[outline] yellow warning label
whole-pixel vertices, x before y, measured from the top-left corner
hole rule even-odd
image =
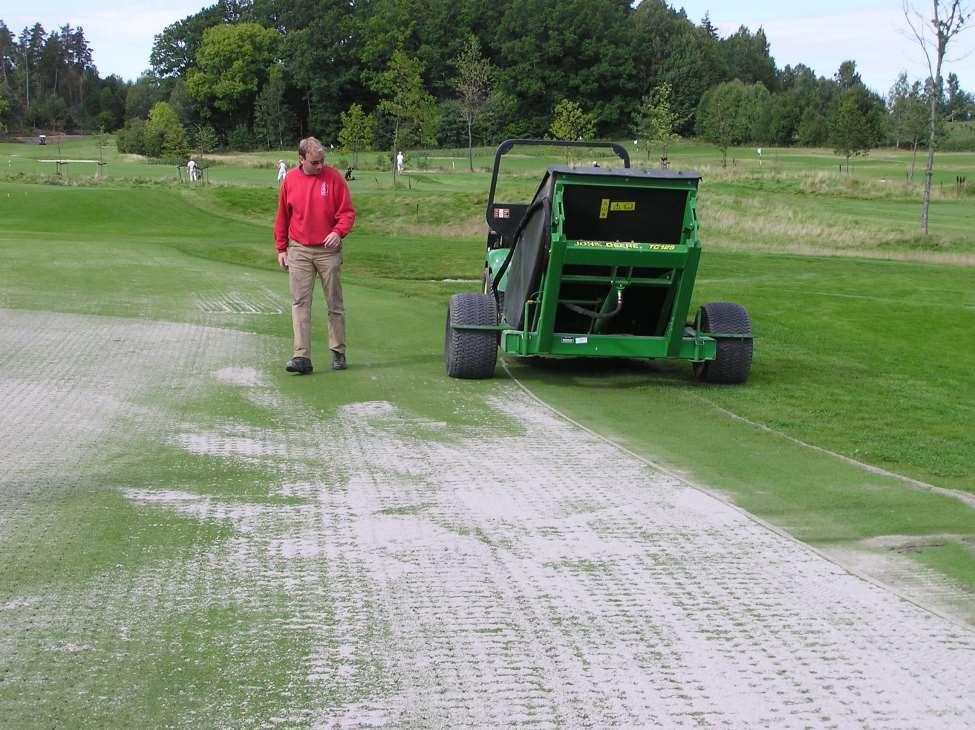
[[[613,201],[604,197],[601,201],[599,215],[599,219],[607,219],[609,212],[634,212],[636,209],[636,201]]]

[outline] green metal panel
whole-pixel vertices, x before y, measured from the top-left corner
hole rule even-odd
[[[697,193],[696,189],[689,192],[682,225],[682,240],[687,242],[688,254],[682,273],[673,290],[673,307],[667,330],[670,339],[668,350],[670,356],[676,356],[681,346],[684,324],[687,319],[700,257],[700,245],[699,232],[696,214],[696,201]]]
[[[487,254],[487,265],[492,276],[499,270],[510,250],[506,248],[490,249]],[[504,291],[507,280],[507,271],[497,286],[498,291]]]
[[[688,246],[678,245],[672,249],[662,248],[655,250],[649,249],[650,245],[663,246],[668,244],[633,244],[636,248],[622,248],[620,244],[615,246],[610,243],[600,245],[596,242],[582,244],[560,241],[564,249],[562,263],[569,264],[615,266],[631,266],[661,268],[673,268],[683,266],[688,256]],[[553,248],[557,245],[553,239]]]
[[[648,184],[638,179],[589,176],[584,174],[556,177],[553,190],[549,249],[546,266],[536,297],[526,305],[523,330],[503,330],[500,340],[500,349],[511,354],[564,356],[674,358],[702,361],[713,359],[716,353],[716,339],[704,336],[686,336],[685,327],[700,256],[700,241],[696,214],[697,180],[654,180]],[[642,241],[572,240],[566,238],[566,191],[573,186],[626,189],[636,187],[686,192],[678,241]],[[589,333],[559,333],[555,329],[562,283],[606,285],[606,293],[595,300],[566,299],[562,301],[603,313],[611,311],[617,303],[615,293],[633,287],[666,288],[655,329],[664,331],[663,336],[648,337],[629,334],[604,334],[605,320],[594,319]],[[563,269],[568,265],[582,267],[601,267],[609,272],[566,274]],[[489,262],[499,266],[507,250],[503,253],[489,252]],[[590,225],[583,218],[583,228]],[[602,206],[610,205],[605,198]]]
[[[668,337],[645,337],[595,334],[553,333],[551,346],[539,349],[537,333],[517,330],[503,330],[500,346],[505,353],[520,355],[533,355],[546,354],[556,356],[655,358],[666,359],[684,359],[698,362],[715,359],[716,351],[716,339],[706,336],[680,338],[676,351],[672,353]]]

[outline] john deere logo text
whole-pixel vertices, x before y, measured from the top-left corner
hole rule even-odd
[[[634,242],[616,242],[594,241],[576,241],[574,245],[579,246],[598,248],[625,249],[641,249],[641,244]]]
[[[575,246],[598,248],[631,249],[658,251],[673,251],[678,249],[677,244],[651,243],[625,242],[614,242],[586,240],[579,240],[574,242]]]
[[[609,212],[635,212],[636,208],[636,201],[611,201],[611,199],[601,199],[599,218],[604,219],[608,218]]]

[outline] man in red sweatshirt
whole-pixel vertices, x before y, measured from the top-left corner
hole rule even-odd
[[[299,142],[299,165],[288,173],[281,185],[274,233],[279,266],[288,272],[293,303],[294,354],[285,367],[287,371],[305,375],[314,369],[310,358],[311,307],[316,277],[320,278],[327,303],[329,322],[329,346],[333,355],[332,368],[337,371],[346,369],[345,319],[340,276],[342,239],[350,232],[356,218],[348,187],[341,173],[325,164],[324,146],[315,138],[310,137]]]

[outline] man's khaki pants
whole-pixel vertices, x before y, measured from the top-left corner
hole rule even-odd
[[[320,278],[328,309],[329,329],[329,349],[342,353],[346,351],[344,309],[340,277],[342,258],[340,251],[319,246],[309,247],[291,241],[288,250],[288,266],[291,292],[293,301],[292,312],[294,336],[294,357],[310,357],[311,347],[311,309],[316,278]]]

